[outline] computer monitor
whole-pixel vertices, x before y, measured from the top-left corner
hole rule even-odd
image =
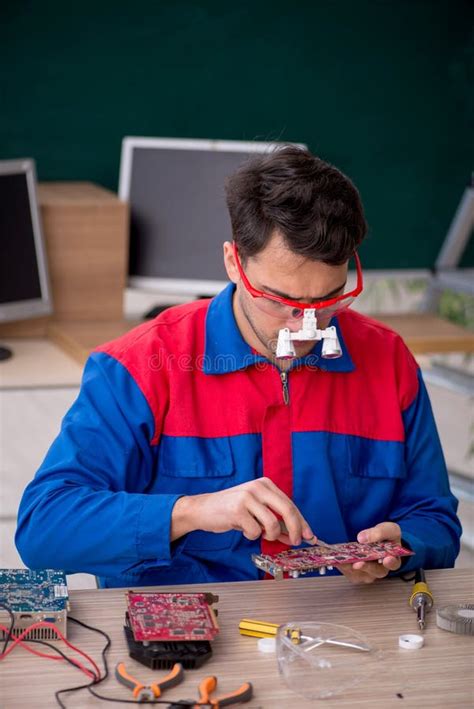
[[[257,142],[126,137],[122,144],[119,186],[119,197],[130,204],[131,217],[130,238],[129,286],[167,294],[200,295],[212,295],[220,291],[228,280],[223,264],[222,243],[232,238],[230,221],[225,201],[224,185],[227,177],[252,154],[271,152],[283,144],[272,142]]]
[[[46,315],[52,312],[51,294],[41,222],[36,193],[36,175],[35,164],[32,159],[0,160],[0,323]],[[7,359],[12,354],[7,348],[0,348],[0,359]]]

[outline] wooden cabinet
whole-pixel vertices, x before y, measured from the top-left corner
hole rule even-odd
[[[128,205],[120,201],[114,193],[91,183],[83,182],[53,182],[39,184],[38,192],[48,257],[53,296],[54,320],[111,320],[123,318],[123,293],[126,282],[128,263]]]

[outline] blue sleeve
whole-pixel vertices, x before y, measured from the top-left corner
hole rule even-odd
[[[459,550],[462,529],[456,513],[458,502],[450,490],[446,466],[430,402],[420,370],[418,376],[419,389],[415,399],[403,414],[405,430],[405,463],[408,477],[400,482],[395,504],[390,519],[400,525],[403,538],[417,555],[408,559],[403,568],[403,572],[422,567],[427,569],[453,567]]]
[[[154,435],[155,421],[149,406],[139,387],[124,366],[107,354],[95,353],[89,359],[86,365],[79,395],[62,422],[61,430],[32,482],[25,489],[19,509],[16,545],[25,564],[31,568],[63,568],[69,573],[85,572],[103,576],[115,576],[130,571],[137,573],[154,566],[170,565],[170,526],[172,509],[179,495],[146,494],[154,474],[156,449],[149,444]]]

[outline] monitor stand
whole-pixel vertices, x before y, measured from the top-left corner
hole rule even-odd
[[[0,346],[0,361],[2,361],[10,359],[13,355],[13,354],[12,350],[6,347]]]

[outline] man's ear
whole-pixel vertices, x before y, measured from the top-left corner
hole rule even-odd
[[[235,260],[234,252],[232,242],[226,241],[223,246],[224,265],[228,276],[231,281],[236,284],[240,281],[240,276]]]

